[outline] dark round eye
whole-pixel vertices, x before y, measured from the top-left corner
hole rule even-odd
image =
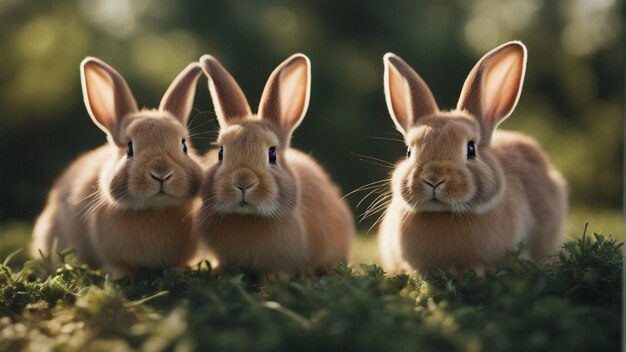
[[[223,147],[221,146],[219,147],[218,160],[221,161],[223,160]]]
[[[276,152],[276,148],[274,147],[270,147],[268,151],[269,162],[272,164],[275,164],[276,162],[277,155]]]
[[[185,155],[187,155],[187,151],[188,151],[186,143],[186,140],[184,139],[182,139],[182,150]]]
[[[469,141],[467,147],[467,158],[468,160],[475,159],[476,155],[476,149],[475,142],[471,141]]]
[[[127,157],[129,158],[133,156],[134,154],[133,145],[132,141],[130,142],[128,142],[127,151]]]
[[[411,147],[407,147],[406,155],[408,159],[409,157],[410,159],[411,153]]]

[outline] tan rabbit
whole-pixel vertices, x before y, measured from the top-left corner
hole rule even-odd
[[[489,52],[476,65],[465,82],[456,110],[440,111],[428,86],[402,59],[391,53],[384,55],[385,74],[384,79],[386,101],[392,118],[398,130],[403,134],[407,147],[407,159],[399,162],[392,175],[392,201],[385,214],[379,232],[379,248],[384,268],[391,272],[426,272],[433,268],[443,269],[454,268],[460,273],[472,266],[479,271],[496,266],[521,242],[527,243],[528,256],[538,262],[553,252],[562,240],[562,228],[567,207],[566,182],[532,138],[514,132],[494,131],[496,126],[509,116],[517,104],[524,78],[527,55],[525,46],[520,42],[509,42]]]
[[[205,54],[200,60],[203,70],[209,78],[209,85],[220,128],[217,143],[219,147],[218,160],[214,160],[205,175],[201,196],[203,203],[196,217],[199,232],[206,240],[208,246],[223,266],[236,266],[259,275],[274,273],[298,274],[327,269],[348,257],[352,239],[355,232],[352,215],[346,203],[341,199],[339,189],[333,184],[324,170],[309,156],[289,146],[292,132],[301,122],[308,106],[310,90],[310,64],[308,58],[300,53],[287,59],[272,73],[263,92],[258,113],[253,114],[243,93],[233,78],[215,58]]]
[[[102,267],[115,277],[123,276],[136,267],[183,266],[196,248],[191,229],[192,202],[200,187],[202,169],[190,144],[186,123],[192,106],[197,80],[202,71],[198,63],[189,64],[175,79],[163,97],[158,110],[139,110],[130,90],[122,76],[107,64],[95,58],[86,58],[81,64],[81,80],[85,104],[94,123],[107,134],[108,143],[78,158],[60,178],[50,192],[47,205],[35,224],[32,249],[34,257],[39,257],[39,250],[48,256],[56,239],[59,250],[70,247],[77,249],[77,259],[96,268]]]

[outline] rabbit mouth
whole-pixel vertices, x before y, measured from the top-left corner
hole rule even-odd
[[[437,212],[465,213],[471,209],[465,203],[452,200],[447,201],[433,196],[432,198],[419,202],[414,202],[413,207],[416,211]]]
[[[433,195],[432,197],[419,200],[420,199],[412,199],[412,201],[406,200],[409,205],[414,211],[423,212],[447,212],[454,211],[453,205]]]
[[[257,213],[257,207],[247,199],[246,195],[242,194],[239,199],[232,202],[222,210],[228,213],[243,214],[253,214]]]
[[[273,216],[277,214],[276,206],[272,203],[258,202],[247,199],[247,197],[243,197],[221,205],[216,208],[218,212],[225,213],[248,215],[253,215],[265,217],[269,216]]]
[[[257,207],[244,199],[241,199],[240,201],[234,204],[230,207],[229,208],[227,212],[238,214],[253,215],[258,213]]]
[[[175,196],[171,194],[170,194],[163,190],[161,190],[151,197],[153,198],[156,199],[164,199],[179,198]]]
[[[181,199],[182,198],[178,196],[170,193],[162,189],[150,197],[147,198],[149,199],[158,202],[168,202],[177,201]]]
[[[179,206],[185,202],[183,198],[164,192],[159,191],[151,195],[148,195],[136,197],[127,197],[123,200],[119,200],[116,204],[123,208],[139,210],[141,209],[158,208],[170,207],[175,206]]]
[[[168,192],[163,184],[160,184],[158,188],[159,189],[155,189],[150,193],[152,194],[147,194],[145,198],[148,199],[170,198],[177,198],[176,196]]]
[[[433,197],[418,205],[419,208],[420,204],[422,206],[432,207],[433,206],[439,208],[440,208],[444,207],[449,209],[451,206],[451,204],[445,201],[440,199],[433,195]]]

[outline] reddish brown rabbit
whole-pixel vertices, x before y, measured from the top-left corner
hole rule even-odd
[[[200,61],[209,81],[210,90],[220,127],[218,140],[219,152],[206,173],[201,194],[203,203],[196,217],[199,231],[222,266],[236,266],[260,275],[272,273],[307,273],[328,268],[348,258],[351,242],[355,231],[351,212],[325,171],[309,156],[289,146],[292,132],[300,124],[308,107],[310,86],[310,64],[307,56],[296,54],[284,61],[270,76],[262,96],[258,114],[253,114],[243,93],[233,78],[214,57],[204,55]]]
[[[55,240],[59,250],[70,247],[77,249],[77,259],[96,268],[101,267],[115,277],[123,276],[135,267],[183,266],[196,248],[191,229],[192,200],[197,194],[201,180],[201,168],[191,147],[186,124],[192,106],[196,83],[201,71],[198,63],[189,64],[175,79],[163,97],[158,110],[140,110],[123,77],[111,67],[96,58],[86,58],[81,65],[81,78],[85,104],[94,123],[107,134],[108,144],[85,154],[73,163],[52,188],[45,208],[35,224],[32,249],[34,257],[39,257],[39,251],[56,259],[56,253],[49,253]]]
[[[493,130],[515,109],[522,87],[527,59],[526,49],[521,42],[509,42],[489,52],[474,67],[465,83],[456,109],[449,111],[440,111],[428,86],[402,59],[390,53],[384,55],[385,75],[385,94],[390,114],[397,128],[404,136],[407,147],[407,159],[398,163],[392,175],[392,201],[384,216],[379,233],[379,248],[385,269],[392,272],[407,271],[426,272],[433,268],[446,269],[453,267],[461,273],[472,266],[479,271],[498,265],[520,242],[526,243],[529,257],[539,261],[556,250],[562,239],[562,229],[567,207],[566,182],[534,140],[519,133]]]

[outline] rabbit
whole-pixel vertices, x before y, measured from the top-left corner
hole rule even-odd
[[[408,149],[406,159],[397,163],[391,177],[392,198],[379,228],[378,246],[384,270],[394,273],[427,273],[433,270],[447,270],[452,268],[461,274],[473,267],[479,274],[502,263],[508,252],[516,250],[521,242],[525,245],[525,256],[539,262],[555,251],[562,241],[562,230],[567,208],[567,187],[565,179],[551,163],[536,141],[520,133],[495,130],[498,125],[512,113],[519,99],[526,69],[527,49],[520,41],[512,41],[495,48],[478,61],[465,82],[456,109],[449,111],[441,111],[427,85],[407,63],[391,52],[384,56],[384,87],[387,106],[395,126],[402,134]]]
[[[218,151],[207,154],[212,160],[205,174],[200,194],[202,201],[195,220],[197,230],[222,268],[235,267],[262,278],[271,275],[298,275],[319,274],[348,258],[355,230],[352,213],[326,172],[311,156],[290,147],[291,134],[301,122],[308,107],[310,91],[310,61],[304,54],[295,54],[287,59],[274,70],[265,87],[257,114],[252,114],[246,98],[235,80],[215,58],[209,55],[201,56],[200,63],[209,80],[209,87],[220,128],[217,141]]]
[[[192,106],[197,81],[202,71],[198,63],[189,64],[176,78],[165,93],[158,109],[138,109],[136,102],[123,77],[111,67],[97,58],[86,57],[80,65],[82,89],[85,105],[93,122],[106,133],[108,143],[81,156],[71,164],[50,191],[46,207],[35,223],[33,234],[32,255],[38,257],[40,253],[57,261],[50,253],[55,242],[58,249],[75,248],[77,260],[94,268],[101,268],[115,278],[127,275],[136,267],[157,268],[168,266],[184,268],[186,261],[194,253],[196,240],[192,233],[192,206],[200,188],[202,177],[202,166],[191,144],[186,126]]]

